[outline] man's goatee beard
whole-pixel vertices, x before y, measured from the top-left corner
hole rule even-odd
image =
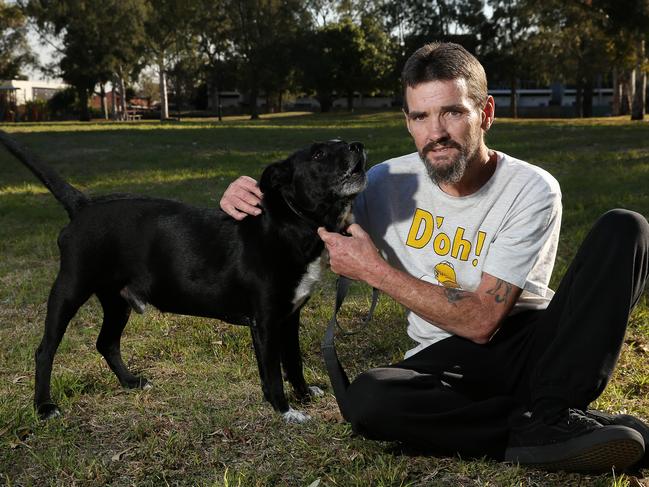
[[[450,165],[442,167],[437,167],[428,161],[424,155],[420,153],[420,158],[426,169],[428,175],[432,182],[439,186],[441,184],[457,184],[462,178],[468,164],[468,159],[465,154],[460,154],[457,160]]]

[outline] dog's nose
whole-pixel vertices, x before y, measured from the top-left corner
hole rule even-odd
[[[364,151],[364,147],[362,143],[358,142],[354,142],[349,145],[349,149],[353,152],[361,153]]]

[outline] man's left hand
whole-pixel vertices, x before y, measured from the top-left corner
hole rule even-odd
[[[322,226],[318,230],[318,234],[325,244],[329,254],[331,271],[351,279],[364,281],[371,285],[375,285],[385,274],[386,263],[379,254],[369,235],[357,224],[352,224],[345,230],[350,236],[344,236],[338,233],[327,232]]]

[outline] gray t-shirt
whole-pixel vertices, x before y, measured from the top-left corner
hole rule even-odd
[[[497,165],[493,175],[477,192],[465,197],[450,197],[431,181],[418,154],[414,153],[389,160],[372,168],[368,173],[368,188],[354,201],[355,220],[369,233],[377,247],[390,264],[418,278],[434,284],[471,291],[477,290],[483,271],[523,289],[512,313],[527,309],[544,309],[554,294],[548,287],[555,259],[561,223],[561,194],[558,182],[545,170],[502,153],[497,153]],[[452,335],[410,311],[408,315],[408,335],[420,345],[407,352],[406,358],[433,343]]]

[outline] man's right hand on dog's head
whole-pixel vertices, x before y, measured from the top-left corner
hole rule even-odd
[[[247,176],[241,176],[230,184],[224,193],[220,201],[220,207],[226,214],[239,221],[244,219],[247,215],[256,216],[260,215],[262,211],[259,206],[264,195],[259,188],[256,180]]]

